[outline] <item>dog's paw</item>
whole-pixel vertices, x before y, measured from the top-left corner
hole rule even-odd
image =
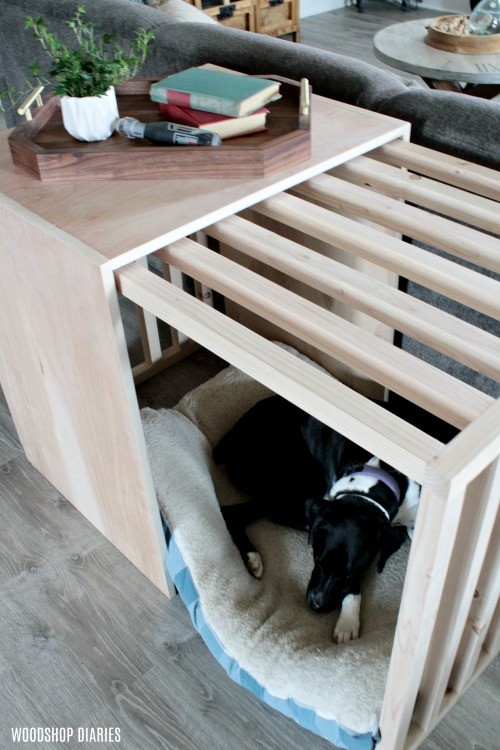
[[[254,578],[259,579],[262,577],[264,569],[263,568],[263,564],[259,553],[255,552],[248,552],[246,556],[247,557],[246,566],[247,569]]]
[[[360,595],[350,594],[343,599],[341,612],[333,633],[333,640],[339,644],[343,644],[358,638],[360,626]]]
[[[343,644],[356,639],[359,637],[359,621],[347,622],[339,618],[339,620],[334,630],[333,639],[337,644]]]

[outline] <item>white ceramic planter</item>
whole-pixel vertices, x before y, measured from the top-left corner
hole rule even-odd
[[[64,128],[75,138],[82,141],[101,141],[106,139],[112,134],[115,122],[119,116],[114,87],[110,87],[103,96],[83,97],[79,98],[64,96],[60,99]]]

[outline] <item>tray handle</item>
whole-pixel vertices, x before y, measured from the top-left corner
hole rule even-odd
[[[18,114],[25,117],[27,121],[32,121],[31,107],[36,100],[37,107],[43,107],[43,102],[41,96],[44,89],[44,85],[40,85],[31,91],[31,92],[21,105],[17,110]]]

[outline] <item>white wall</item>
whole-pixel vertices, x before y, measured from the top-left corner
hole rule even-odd
[[[468,0],[424,0],[420,7],[424,12],[426,7],[438,10],[443,10],[452,14],[462,14],[466,15],[470,13],[470,6]]]
[[[419,4],[419,13],[411,15],[411,20],[418,18],[425,18],[425,8],[430,8],[447,12],[454,14],[466,14],[470,12],[470,8],[468,0],[424,0],[423,4]],[[303,18],[344,7],[346,0],[300,0],[300,17]],[[402,21],[410,19],[410,15],[402,15]],[[371,2],[377,2],[380,0],[367,0],[367,4]]]
[[[303,18],[344,7],[345,3],[344,0],[299,0],[300,4],[300,17]]]

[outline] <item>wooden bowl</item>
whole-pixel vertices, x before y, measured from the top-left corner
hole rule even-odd
[[[454,53],[483,55],[500,53],[500,34],[486,35],[475,35],[465,36],[457,33],[444,31],[435,27],[437,23],[443,21],[450,21],[458,16],[454,15],[434,18],[429,23],[427,35],[424,40],[427,45],[445,51]]]

